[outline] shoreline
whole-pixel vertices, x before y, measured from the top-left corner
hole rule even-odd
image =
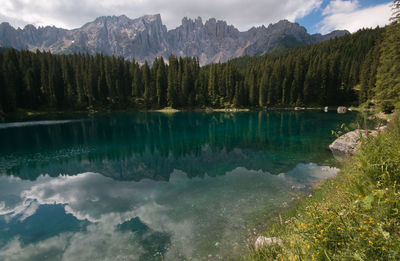
[[[385,115],[385,119],[391,119],[385,128],[377,130],[377,135],[368,135],[364,137],[357,153],[345,159],[340,172],[335,176],[316,185],[312,192],[306,197],[301,199],[296,206],[279,215],[279,220],[272,224],[249,245],[249,253],[245,260],[328,260],[340,260],[346,257],[353,259],[359,257],[364,260],[370,259],[385,260],[398,260],[400,247],[399,232],[389,229],[400,221],[393,214],[392,208],[397,206],[400,201],[400,197],[393,197],[399,192],[400,188],[393,180],[397,180],[400,166],[396,164],[396,158],[400,158],[400,121],[395,114]],[[377,169],[370,169],[376,165],[390,167],[391,171],[382,173]]]
[[[324,107],[303,107],[299,109],[298,107],[273,107],[257,108],[259,107],[251,108],[213,108],[209,107],[203,108],[177,108],[166,107],[161,109],[135,109],[131,108],[121,109],[98,108],[94,109],[92,108],[88,109],[76,110],[59,110],[55,109],[43,110],[19,110],[15,112],[6,114],[6,113],[1,112],[0,117],[0,122],[4,121],[8,119],[26,119],[43,116],[58,116],[69,115],[82,114],[93,115],[105,113],[120,113],[149,112],[166,113],[170,114],[184,112],[202,112],[206,113],[219,112],[227,112],[231,113],[240,112],[248,112],[271,111],[294,111],[298,112],[305,111],[317,111],[319,110],[324,111]],[[336,111],[337,106],[331,108],[329,111]],[[353,109],[355,111],[363,112],[363,110],[359,110]]]

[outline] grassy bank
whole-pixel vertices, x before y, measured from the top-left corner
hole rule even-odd
[[[294,209],[290,211],[282,221],[275,224],[264,235],[268,237],[276,237],[282,239],[282,246],[274,245],[256,250],[252,248],[247,259],[252,260],[400,260],[400,132],[399,119],[395,119],[388,127],[385,132],[380,133],[376,138],[370,137],[364,139],[360,151],[346,162],[342,170],[338,176],[323,183]]]

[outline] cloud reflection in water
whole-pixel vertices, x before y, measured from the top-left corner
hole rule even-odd
[[[294,169],[284,174],[274,175],[261,171],[249,170],[239,167],[223,176],[214,177],[190,178],[182,171],[174,170],[170,177],[169,182],[144,179],[139,182],[129,181],[117,181],[96,173],[84,173],[74,176],[63,175],[55,178],[41,176],[35,181],[28,181],[13,177],[0,176],[0,214],[6,224],[12,222],[28,222],[30,217],[40,214],[38,210],[42,206],[63,206],[66,215],[72,215],[76,222],[87,222],[77,231],[55,231],[51,237],[26,243],[22,240],[23,234],[4,242],[0,235],[0,260],[42,260],[45,256],[52,260],[123,260],[158,259],[161,254],[167,260],[177,260],[191,258],[199,261],[209,254],[227,257],[241,250],[249,234],[247,230],[259,222],[275,215],[295,196],[305,193],[312,184],[337,173],[338,169],[323,167],[313,164],[298,164]],[[10,226],[0,227],[0,232]]]

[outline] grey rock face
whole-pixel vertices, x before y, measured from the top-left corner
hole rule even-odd
[[[124,15],[101,17],[77,29],[67,30],[49,26],[37,28],[30,24],[21,29],[15,29],[7,23],[0,24],[0,46],[34,50],[48,50],[56,54],[67,53],[86,52],[90,54],[101,53],[107,55],[123,56],[128,59],[134,59],[142,63],[147,60],[150,64],[157,57],[162,56],[167,59],[169,55],[182,56],[198,56],[201,65],[216,62],[224,62],[230,59],[246,55],[251,56],[264,54],[271,51],[324,41],[336,37],[348,34],[348,31],[335,31],[327,35],[309,35],[303,26],[283,20],[275,24],[253,28],[245,32],[241,32],[233,26],[215,19],[210,19],[204,23],[200,17],[195,20],[184,18],[181,25],[173,30],[167,31],[166,26],[162,23],[160,15],[148,15],[135,19],[130,19]]]
[[[336,155],[354,155],[358,148],[360,144],[361,138],[363,134],[361,130],[356,130],[347,133],[343,135],[336,139],[333,143],[329,145],[330,150]]]
[[[383,130],[355,130],[347,133],[343,135],[336,139],[333,143],[329,145],[329,149],[332,151],[333,155],[339,159],[341,159],[345,156],[351,156],[355,154],[359,148],[361,144],[362,138],[366,138],[368,136],[366,135],[375,136],[379,133],[377,132]]]

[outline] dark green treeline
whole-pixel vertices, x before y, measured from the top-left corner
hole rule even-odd
[[[275,107],[308,105],[309,106],[320,106],[362,102],[368,99],[370,87],[375,84],[373,80],[379,60],[378,44],[384,30],[379,28],[372,30],[362,30],[356,33],[314,45],[306,46],[260,57],[249,57],[237,59],[223,64],[212,64],[201,68],[197,58],[179,58],[171,56],[167,62],[160,58],[155,60],[151,67],[146,63],[142,65],[134,61],[128,61],[120,57],[111,57],[100,55],[92,56],[85,54],[63,55],[53,55],[47,52],[17,51],[12,49],[0,51],[0,111],[7,113],[13,112],[19,109],[46,110],[50,108],[65,110],[84,110],[94,108],[123,109],[127,108],[138,109],[155,109],[167,106],[178,108],[231,107]],[[359,85],[361,80],[362,86],[359,92],[355,87]]]

